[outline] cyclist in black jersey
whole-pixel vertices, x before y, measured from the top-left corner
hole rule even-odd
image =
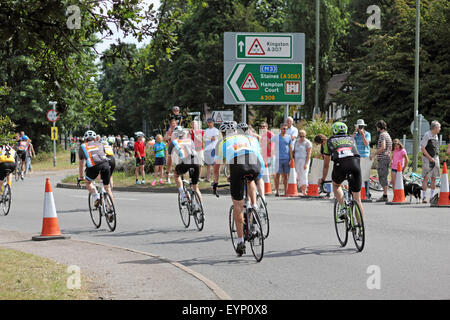
[[[325,180],[329,169],[330,160],[333,160],[334,164],[332,175],[333,189],[334,195],[341,206],[341,218],[346,212],[343,192],[341,186],[349,173],[351,177],[348,182],[349,184],[349,189],[353,195],[353,199],[358,202],[361,209],[361,213],[364,217],[364,213],[360,193],[362,184],[362,180],[360,164],[360,156],[357,150],[355,141],[352,136],[347,134],[348,129],[344,122],[335,122],[332,126],[333,134],[324,145],[324,163],[322,177],[319,181],[319,185]]]

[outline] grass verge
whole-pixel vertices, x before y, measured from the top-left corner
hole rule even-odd
[[[89,281],[81,274],[81,289],[67,289],[67,281],[70,275],[67,271],[67,267],[45,258],[38,257],[30,254],[8,249],[0,248],[0,300],[87,300],[94,299],[94,295],[88,291]]]
[[[55,171],[71,169],[78,169],[78,161],[74,164],[70,164],[70,151],[66,150],[58,150],[56,154],[56,167],[53,166],[53,153],[47,153],[41,154],[35,159],[34,157],[32,160],[32,166],[33,172],[46,171]]]

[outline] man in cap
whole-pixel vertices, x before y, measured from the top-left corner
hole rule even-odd
[[[357,149],[361,159],[370,157],[370,150],[371,134],[365,130],[366,125],[363,119],[358,119],[354,127],[353,137],[356,143]],[[369,200],[371,197],[369,186],[369,181],[364,181],[364,184],[366,192],[366,196]]]

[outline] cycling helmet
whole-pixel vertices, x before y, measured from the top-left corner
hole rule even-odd
[[[182,126],[176,126],[173,131],[173,133],[175,137],[179,138],[183,137],[185,132],[184,131]]]
[[[90,138],[95,139],[97,136],[95,132],[91,130],[87,130],[89,131],[86,131],[83,138],[86,140]]]
[[[141,136],[145,136],[143,132],[139,131],[140,132],[136,132],[135,135],[137,137]]]
[[[239,129],[243,131],[244,133],[247,132],[247,131],[249,128],[247,124],[245,123],[240,123],[237,125],[237,129]]]
[[[334,135],[341,134],[347,134],[348,129],[346,124],[342,122],[334,122],[332,126],[332,131]]]
[[[219,128],[220,131],[224,133],[224,132],[229,131],[236,131],[237,127],[237,125],[235,121],[226,121],[228,122],[224,122]]]
[[[132,137],[128,140],[131,142],[134,142],[135,141],[134,137]]]

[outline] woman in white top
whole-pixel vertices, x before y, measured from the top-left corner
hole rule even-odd
[[[294,148],[295,170],[296,168],[297,180],[298,186],[303,196],[306,196],[306,191],[308,183],[308,174],[312,148],[312,144],[306,137],[306,133],[304,130],[300,130],[299,133],[298,138],[295,143]]]

